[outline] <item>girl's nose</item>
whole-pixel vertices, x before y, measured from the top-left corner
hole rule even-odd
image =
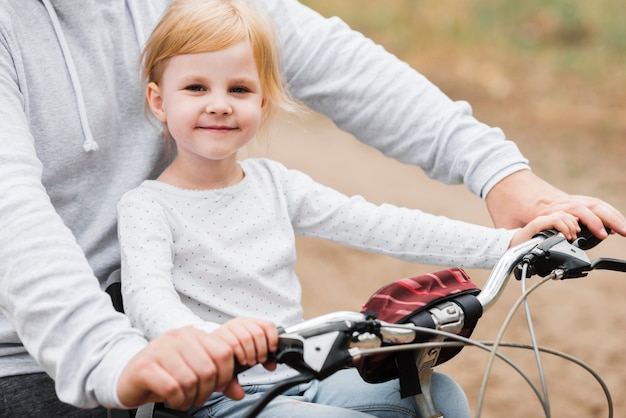
[[[228,102],[224,97],[220,97],[215,95],[210,98],[205,108],[205,112],[210,114],[223,115],[232,114],[232,108]]]

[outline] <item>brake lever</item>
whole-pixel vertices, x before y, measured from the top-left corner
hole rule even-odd
[[[527,265],[527,270],[526,279],[536,274],[543,278],[557,269],[561,269],[564,273],[561,279],[570,278],[576,278],[585,277],[592,268],[591,263],[585,251],[574,243],[568,242],[562,234],[558,233],[550,236],[534,248],[523,257],[521,262],[515,270],[515,276],[519,281],[522,277],[523,265]],[[588,241],[582,241],[579,243],[590,242]]]
[[[349,337],[346,332],[338,331],[331,331],[306,337],[296,334],[284,334],[279,335],[278,347],[275,353],[270,354],[269,361],[285,364],[302,373],[312,373],[316,378],[321,379],[350,364],[348,351]],[[243,366],[236,362],[234,376],[251,368],[249,366]]]
[[[609,263],[599,262],[593,266],[584,252],[598,245],[602,240],[594,235],[587,226],[579,222],[580,230],[576,239],[570,242],[566,241],[564,236],[554,229],[543,231],[534,237],[545,237],[544,241],[539,244],[523,257],[521,262],[514,271],[516,279],[521,279],[524,264],[528,265],[526,279],[536,274],[544,277],[557,269],[562,269],[564,273],[563,279],[585,277],[589,271],[595,268],[602,269],[615,269],[622,272],[619,260],[613,260]],[[601,267],[604,265],[609,265],[614,267]],[[610,228],[606,228],[607,232],[611,232]]]
[[[348,349],[355,347],[367,347],[378,346],[382,344],[379,336],[380,322],[374,318],[364,314],[352,312],[338,312],[325,315],[288,328],[279,337],[279,346],[274,358],[276,362],[285,364],[301,372],[313,372],[318,379],[322,379],[342,368],[351,365],[352,355]]]
[[[591,269],[618,271],[619,272],[626,272],[626,261],[617,259],[609,258],[599,258],[591,261]]]

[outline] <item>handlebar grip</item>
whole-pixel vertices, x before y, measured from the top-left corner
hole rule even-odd
[[[582,230],[577,234],[577,238],[570,243],[580,249],[585,251],[590,249],[594,247],[599,244],[603,240],[596,236],[589,230],[587,226],[579,222],[580,229]],[[541,232],[535,235],[535,237],[542,237],[546,239],[550,238],[558,233],[558,231],[554,229],[550,229]],[[606,227],[607,233],[611,232],[610,228]]]
[[[245,366],[241,365],[235,358],[235,365],[233,375],[236,376],[241,373],[251,368],[249,367],[251,366]]]
[[[252,367],[254,367],[255,366],[245,365],[241,365],[235,358],[235,365],[233,375],[236,376],[239,374],[248,370]],[[269,353],[268,356],[268,362],[272,361],[276,361],[277,355],[276,353]],[[256,363],[259,364],[261,363]]]
[[[594,235],[587,227],[585,224],[579,223],[581,230],[577,235],[577,239],[573,241],[572,245],[576,246],[582,250],[588,250],[594,247],[599,244],[602,240]],[[612,232],[610,229],[605,227],[608,233]]]
[[[251,368],[253,366],[245,365],[247,366],[241,365],[235,358],[235,363],[233,375],[236,376],[241,373]],[[268,361],[276,361],[278,355],[281,350],[280,342],[277,353],[268,353]],[[277,331],[279,336],[285,333],[285,329],[281,326],[277,326]]]

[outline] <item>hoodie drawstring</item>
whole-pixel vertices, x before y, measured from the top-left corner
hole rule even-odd
[[[83,148],[85,152],[89,152],[98,150],[98,144],[94,139],[88,121],[82,90],[74,63],[65,37],[56,13],[52,5],[49,0],[43,0],[43,3],[47,10],[51,20],[54,30],[59,42],[67,67],[76,97],[80,121],[84,136]]]
[[[133,23],[138,44],[140,49],[142,49],[146,41],[146,38],[142,30],[142,26],[139,20],[140,14],[136,2],[132,0],[128,0],[127,3]]]
[[[95,151],[99,149],[98,143],[95,140],[89,125],[82,89],[71,53],[54,7],[49,0],[42,0],[52,23],[54,31],[60,44],[75,94],[81,126],[84,136],[83,149],[87,152]],[[142,30],[142,26],[139,20],[140,14],[136,2],[132,0],[128,0],[127,3],[133,23],[138,45],[142,49],[146,41],[146,38]]]

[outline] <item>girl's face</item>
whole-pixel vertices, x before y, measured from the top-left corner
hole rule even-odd
[[[162,122],[167,124],[167,128],[177,144],[178,157],[191,164],[202,164],[210,161],[230,159],[235,160],[237,151],[253,139],[259,127],[264,106],[264,96],[251,46],[248,41],[242,41],[224,49],[211,52],[175,56],[169,59],[159,85],[150,82],[147,92],[148,102],[154,115]]]

